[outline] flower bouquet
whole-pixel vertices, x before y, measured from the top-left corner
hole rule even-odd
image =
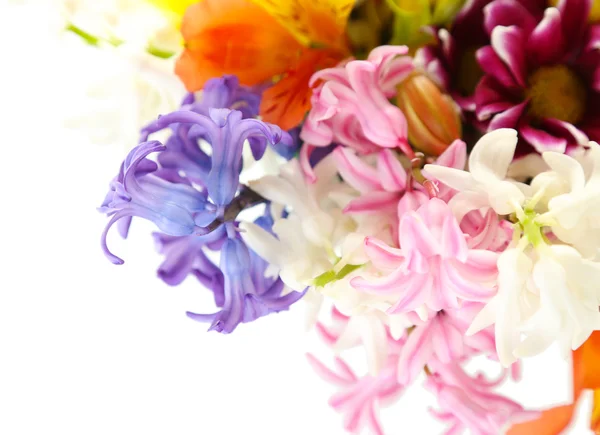
[[[386,0],[205,0],[148,2],[171,18],[181,40],[167,51],[148,44],[148,53],[175,60],[174,71],[188,91],[177,110],[160,115],[142,127],[140,141],[126,156],[99,210],[110,218],[102,236],[102,247],[110,262],[124,263],[106,244],[107,233],[114,224],[125,238],[133,218],[151,220],[159,230],[153,236],[164,259],[157,276],[174,287],[192,274],[214,298],[214,307],[187,316],[225,335],[297,303],[306,305],[308,324],[332,351],[331,362],[306,355],[315,373],[338,389],[329,401],[350,433],[386,434],[378,410],[394,404],[405,389],[419,381],[438,401],[431,414],[447,425],[447,434],[559,434],[568,424],[583,389],[596,390],[591,427],[600,431],[600,307],[600,147],[596,142],[600,137],[600,2],[589,0]],[[539,354],[555,343],[572,362],[573,403],[544,411],[529,410],[496,390],[505,378],[519,379],[521,359]],[[366,355],[367,372],[354,370],[345,358],[347,350],[359,348]],[[494,379],[471,369],[483,357],[502,368]]]

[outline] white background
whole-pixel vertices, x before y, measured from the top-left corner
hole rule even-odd
[[[95,211],[127,150],[123,144],[93,145],[86,137],[63,126],[67,114],[85,110],[81,93],[88,78],[111,68],[108,58],[77,40],[57,33],[56,9],[49,3],[13,4],[0,0],[0,123],[3,133],[0,143],[0,423],[0,435],[82,435],[193,434],[328,435],[343,434],[340,417],[326,403],[333,390],[314,375],[305,360],[304,352],[317,349],[313,334],[304,332],[302,304],[287,312],[241,326],[230,336],[206,332],[206,326],[187,319],[185,311],[211,311],[206,292],[191,278],[178,288],[168,287],[154,276],[161,259],[154,251],[150,225],[136,224],[129,240],[108,239],[114,251],[127,261],[123,266],[113,266],[103,256],[98,242],[106,220]],[[540,407],[569,400],[568,364],[552,351],[525,363],[524,382],[504,389],[530,407]],[[394,408],[384,413],[384,424],[391,434],[438,434],[442,428],[427,414],[426,407],[434,404],[427,392],[416,386]],[[590,402],[585,402],[574,434],[585,434]]]

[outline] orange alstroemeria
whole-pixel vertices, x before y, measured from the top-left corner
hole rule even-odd
[[[270,0],[204,0],[189,7],[183,18],[182,31],[186,48],[176,64],[176,72],[190,92],[200,90],[208,79],[226,74],[235,74],[244,85],[274,84],[263,93],[260,114],[264,121],[274,123],[287,130],[299,124],[310,107],[311,91],[308,82],[313,73],[317,70],[335,65],[349,54],[345,33],[346,22],[355,0],[290,0],[285,2]]]
[[[584,389],[595,389],[594,411],[592,415],[592,429],[599,434],[598,404],[600,385],[600,351],[600,332],[596,330],[580,348],[573,352],[573,396],[574,400],[572,404],[560,406],[544,411],[538,419],[514,425],[507,433],[507,435],[558,435],[570,424],[579,398]]]

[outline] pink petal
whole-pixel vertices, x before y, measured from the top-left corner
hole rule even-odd
[[[433,344],[430,338],[431,333],[432,321],[425,325],[417,327],[410,334],[401,352],[398,364],[398,382],[403,385],[408,385],[417,377],[433,354]]]
[[[514,106],[516,104],[511,101],[506,89],[493,78],[490,76],[484,76],[477,85],[474,96],[476,107],[476,115],[478,120],[483,121],[487,120],[493,115],[497,113],[502,112]]]
[[[376,65],[377,67],[384,66],[390,61],[397,56],[404,55],[408,53],[408,46],[390,45],[383,45],[377,47],[370,52],[368,56],[368,61]]]
[[[496,130],[502,128],[515,128],[524,112],[529,102],[528,100],[527,100],[504,111],[495,115],[492,119],[488,127],[488,131]]]
[[[467,258],[469,250],[466,241],[465,237],[456,220],[452,214],[445,216],[442,229],[442,247],[443,257],[448,258],[455,258],[459,261],[464,262]]]
[[[338,386],[347,385],[349,381],[336,374],[313,356],[312,354],[308,353],[306,355],[309,363],[315,371],[319,377],[328,382]]]
[[[377,191],[375,192],[371,192],[364,195],[349,202],[344,209],[344,213],[376,213],[385,212],[389,210],[392,210],[397,206],[399,195],[393,192]]]
[[[414,274],[401,268],[398,268],[388,275],[380,278],[365,279],[364,277],[358,276],[351,279],[349,284],[355,289],[367,292],[378,293],[389,293],[401,291],[402,286],[409,285],[412,283]]]
[[[461,139],[457,139],[437,158],[435,164],[439,165],[453,168],[463,170],[465,166],[467,154],[465,141],[464,143]]]
[[[488,301],[495,295],[495,290],[484,286],[465,277],[458,271],[456,266],[457,262],[446,261],[441,264],[440,270],[441,280],[444,285],[452,289],[455,295],[462,299],[469,301],[484,302]]]
[[[368,415],[368,424],[374,435],[385,435],[385,434],[377,416],[377,411],[376,404],[372,402]]]
[[[423,305],[432,291],[433,281],[433,274],[426,274],[412,273],[409,280],[403,283],[401,287],[396,289],[402,291],[402,296],[392,307],[387,310],[387,314],[405,313],[409,311],[412,311]]]
[[[429,201],[429,197],[424,193],[420,191],[416,190],[408,191],[407,190],[398,203],[398,207],[397,210],[399,219],[401,219],[406,213],[411,211],[415,211],[422,205]]]
[[[383,71],[379,79],[382,91],[389,97],[395,96],[398,84],[411,74],[415,67],[413,60],[410,56],[403,56],[392,60]]]
[[[547,8],[544,13],[544,17],[538,24],[528,39],[526,48],[527,56],[532,63],[542,65],[551,64],[559,61],[564,56],[566,45],[562,31],[561,18],[559,11],[555,8]]]
[[[310,162],[310,156],[316,147],[307,143],[304,143],[300,150],[299,155],[299,160],[302,171],[307,181],[311,184],[316,182],[316,177],[314,171]]]
[[[376,75],[376,68],[372,63],[365,61],[352,61],[347,66],[349,79],[356,94],[356,98],[359,105],[357,115],[365,135],[369,140],[382,147],[393,148],[400,147],[407,153],[405,142],[407,135],[407,125],[406,120],[400,109],[390,103],[381,90]]]
[[[431,336],[432,345],[435,353],[440,361],[445,364],[448,364],[461,358],[464,353],[464,343],[462,334],[449,322],[442,321],[446,318],[444,314],[440,314],[432,320],[434,330]]]
[[[414,251],[421,253],[424,257],[429,257],[440,254],[441,246],[440,241],[435,238],[421,217],[414,212],[408,212],[401,218],[399,231],[400,247],[407,253]]]
[[[384,270],[393,270],[399,267],[404,260],[404,257],[401,250],[399,249],[388,246],[385,242],[371,237],[367,237],[364,242],[366,255],[371,261],[377,269]]]
[[[376,190],[381,190],[381,185],[378,178],[377,171],[362,160],[353,152],[347,148],[340,146],[333,151],[334,158],[341,176],[349,184],[357,190],[362,193],[368,192]]]
[[[470,249],[467,260],[464,264],[464,267],[456,264],[462,275],[467,275],[469,279],[481,282],[485,281],[489,282],[495,280],[497,276],[497,263],[499,255],[498,253],[486,250],[476,249]]]
[[[407,175],[405,170],[400,162],[392,151],[384,148],[378,155],[377,168],[379,179],[384,190],[391,192],[398,192],[404,190],[406,186],[406,179]]]
[[[488,34],[491,34],[493,30],[496,26],[516,26],[523,29],[524,33],[528,34],[532,31],[536,24],[536,20],[519,2],[512,0],[497,0],[489,4],[484,9],[484,18],[485,28]]]
[[[533,146],[534,149],[540,153],[547,151],[553,151],[561,153],[565,152],[567,145],[567,140],[563,138],[554,136],[542,130],[534,128],[529,125],[523,125],[519,130],[520,136]]]
[[[351,380],[355,382],[359,379],[358,378],[345,361],[338,357],[334,358],[334,363],[336,367],[343,375],[344,373],[345,378]]]
[[[524,48],[525,40],[524,35],[522,30],[515,26],[506,27],[504,26],[496,26],[491,33],[491,45],[498,56],[509,69],[516,82],[522,87],[526,86],[527,67],[526,54]]]

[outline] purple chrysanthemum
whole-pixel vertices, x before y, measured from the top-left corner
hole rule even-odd
[[[556,7],[546,8],[541,16],[537,16],[518,2],[509,0],[496,0],[485,7],[485,27],[491,42],[477,51],[477,59],[484,73],[475,92],[475,107],[478,120],[486,124],[488,131],[503,128],[516,128],[521,139],[520,152],[524,153],[533,149],[538,152],[549,151],[565,152],[572,148],[600,138],[600,24],[587,24],[592,0],[561,0]]]

